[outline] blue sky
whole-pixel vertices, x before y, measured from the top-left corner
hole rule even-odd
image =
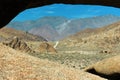
[[[68,5],[62,4],[51,4],[53,5],[49,5],[41,7],[34,8],[28,9],[22,12],[11,21],[22,21],[31,20],[35,20],[45,16],[62,16],[64,17],[73,19],[74,18],[84,18],[97,16],[111,14],[118,16],[120,16],[120,9],[118,8],[109,7],[103,6],[93,5],[95,6],[91,5],[74,5],[66,4]]]

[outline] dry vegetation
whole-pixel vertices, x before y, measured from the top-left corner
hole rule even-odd
[[[102,60],[103,59],[117,55],[118,54],[103,54],[105,53],[101,54],[96,53],[98,54],[88,54],[74,53],[61,53],[59,52],[55,54],[43,53],[30,53],[30,55],[43,59],[47,59],[51,61],[57,62],[61,64],[68,65],[66,66],[78,69],[83,69],[88,66]]]
[[[99,77],[85,72],[83,72],[79,70],[66,67],[57,63],[51,62],[47,60],[40,59],[35,57],[33,57],[25,53],[21,53],[18,51],[13,50],[13,49],[1,44],[0,45],[0,49],[1,47],[0,52],[1,52],[0,55],[0,80],[106,80],[104,79]]]
[[[109,26],[98,29],[93,30],[93,29],[90,30],[88,29],[76,35],[79,37],[73,36],[59,42],[58,46],[54,50],[53,45],[55,45],[55,42],[43,42],[31,40],[27,40],[21,39],[26,42],[25,43],[25,47],[20,48],[20,46],[21,41],[15,39],[6,44],[10,46],[8,47],[0,43],[0,71],[0,80],[105,80],[102,77],[106,78],[110,80],[119,80],[120,78],[120,68],[119,70],[120,65],[119,62],[120,56],[111,58],[112,56],[120,55],[120,49],[119,51],[120,45],[120,24],[118,21],[118,23],[110,25]],[[14,32],[16,33],[11,33],[8,31],[4,31],[7,29],[2,29],[2,31],[0,34],[1,35],[6,37],[4,38],[8,38],[8,33],[12,34],[16,34],[19,37],[23,36],[23,38],[26,36],[21,35],[21,31],[18,35],[16,31]],[[35,51],[30,51],[29,53],[23,52],[21,52],[28,49],[29,48]],[[56,53],[52,54],[50,50],[54,51]],[[112,73],[116,73],[113,77]],[[85,32],[84,36],[81,34]],[[19,47],[20,49],[19,51],[17,51]],[[12,41],[13,42],[15,43],[13,45]],[[109,59],[106,59],[106,58],[110,58]],[[42,46],[39,45],[43,44],[42,45]],[[40,51],[42,50],[43,52]],[[117,76],[116,74],[117,71]],[[94,74],[89,74],[92,73]],[[100,76],[95,76],[98,75]]]

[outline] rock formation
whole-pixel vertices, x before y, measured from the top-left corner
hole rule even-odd
[[[15,37],[10,41],[3,42],[3,44],[12,48],[18,50],[25,52],[32,52],[32,51],[23,40],[22,42],[18,37]]]
[[[53,53],[57,53],[56,49],[51,45],[49,43],[45,42],[44,42],[40,44],[39,51],[43,53],[52,52]]]
[[[86,68],[85,71],[95,74],[108,79],[111,80],[119,80],[120,78],[120,55],[116,56],[111,58],[105,59],[101,61],[96,63],[97,64],[93,64],[93,65]]]

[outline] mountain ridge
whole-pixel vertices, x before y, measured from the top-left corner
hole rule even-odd
[[[98,28],[99,27],[105,26],[108,25],[118,21],[120,21],[120,17],[117,16],[114,16],[114,15],[104,15],[104,16],[96,16],[96,17],[91,17],[91,18],[81,18],[81,19],[68,19],[64,17],[58,17],[58,16],[54,17],[53,16],[47,16],[39,19],[37,20],[32,22],[32,21],[31,22],[29,21],[26,23],[26,22],[24,22],[19,24],[19,23],[15,23],[13,22],[13,23],[8,24],[8,27],[10,27],[10,26],[14,26],[14,28],[18,29],[17,28],[20,28],[24,30],[26,30],[27,29],[28,32],[32,34],[35,34],[37,30],[38,31],[37,33],[39,34],[36,34],[37,36],[44,36],[44,37],[47,37],[48,35],[45,36],[45,35],[39,33],[39,31],[43,31],[38,29],[42,29],[45,30],[50,33],[49,34],[53,34],[54,35],[54,37],[53,36],[50,36],[51,38],[49,38],[49,40],[60,40],[66,37],[76,33],[80,31],[80,30],[83,30],[87,28]],[[52,33],[53,30],[54,34]],[[52,30],[52,31],[49,31],[49,30]],[[45,31],[44,34],[46,34]],[[54,35],[54,34],[57,34],[57,35]],[[47,28],[45,26],[47,26]],[[49,27],[49,29],[47,29]],[[19,25],[17,26],[17,25]],[[27,28],[25,29],[25,28]],[[41,28],[42,27],[42,28]],[[38,31],[39,30],[39,31]]]
[[[112,53],[112,52],[116,53],[120,51],[119,49],[120,45],[119,47],[120,41],[120,21],[115,23],[114,23],[107,26],[102,27],[93,29],[88,28],[90,29],[83,30],[77,33],[62,40],[61,39],[61,43],[64,43],[61,45],[67,46],[67,48],[72,47],[70,48],[75,47],[79,47],[80,50],[91,50],[98,51],[103,53],[105,51],[107,53]],[[64,44],[65,43],[67,44]]]

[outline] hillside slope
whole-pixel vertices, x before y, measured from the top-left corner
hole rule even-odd
[[[50,39],[55,40],[59,40],[64,38],[68,36],[76,33],[87,28],[96,28],[108,25],[118,21],[120,21],[120,17],[112,15],[102,15],[104,16],[99,16],[87,18],[73,19],[68,19],[64,17],[60,17],[58,16],[54,17],[52,16],[48,16],[41,18],[37,20],[32,21],[16,22],[12,22],[6,26],[10,27],[20,30],[24,30],[29,32],[33,34],[35,34],[41,36],[47,37],[49,36]],[[49,34],[46,33],[46,31],[49,33]],[[45,34],[47,35],[44,35]],[[50,34],[52,35],[49,35]]]
[[[54,29],[52,27],[46,26],[42,26],[44,27],[35,28],[30,30],[29,33],[39,36],[43,36],[46,40],[47,38],[47,41],[51,41],[58,40],[59,35],[60,36],[58,32]]]
[[[84,72],[70,68],[68,68],[62,65],[46,60],[39,59],[35,57],[33,57],[27,54],[18,52],[8,47],[3,45],[0,42],[0,58],[1,56],[0,61],[0,79],[3,80],[106,80],[104,79],[92,74]]]
[[[62,27],[59,29],[63,29],[61,28],[65,27],[60,34],[63,35],[68,36],[72,34],[74,34],[78,32],[87,28],[97,28],[109,25],[115,22],[120,21],[120,17],[119,17],[112,15],[103,15],[105,16],[100,16],[88,18],[78,19],[71,20],[70,22],[63,26],[64,25],[58,27]]]
[[[97,51],[104,50],[109,50],[114,52],[119,51],[120,51],[119,49],[120,45],[120,22],[116,22],[118,23],[114,23],[110,25],[100,28],[92,29],[88,29],[81,31],[76,34],[69,37],[61,41],[61,45],[63,42],[64,46],[71,47],[77,47],[82,50],[99,50]]]
[[[36,28],[44,26],[49,26],[53,28],[56,28],[56,26],[61,24],[67,21],[68,19],[64,17],[54,16],[47,16],[40,18],[36,20],[32,20],[20,22],[18,21],[10,22],[7,26],[7,27],[11,27],[14,28],[18,30],[28,31],[32,29],[32,28]]]
[[[15,36],[17,36],[21,39],[29,41],[46,41],[46,39],[44,39],[44,38],[40,36],[36,36],[27,32],[13,29],[14,28],[3,27],[5,28],[0,29],[0,39],[3,40],[7,39],[12,38]]]

